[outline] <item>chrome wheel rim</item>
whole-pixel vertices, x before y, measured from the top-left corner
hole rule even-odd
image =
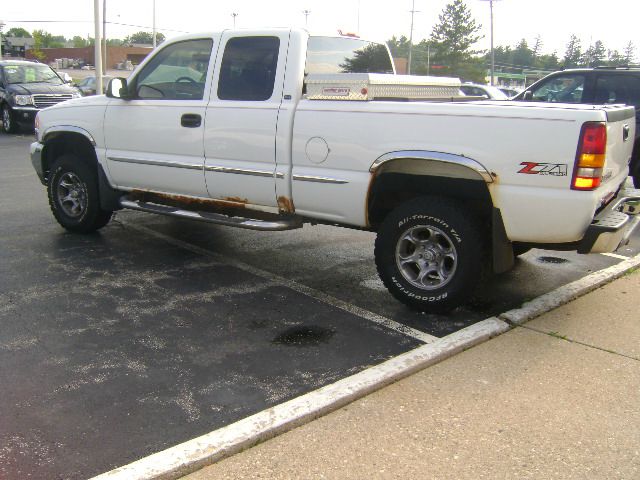
[[[11,117],[9,109],[6,106],[4,109],[3,107],[2,115],[3,127],[5,131],[9,131],[11,128]]]
[[[58,181],[56,190],[58,203],[65,214],[70,217],[77,218],[83,215],[87,207],[88,199],[86,186],[74,172],[67,172],[62,175]]]
[[[396,264],[402,276],[412,285],[422,290],[434,290],[442,287],[449,283],[453,277],[457,268],[458,258],[457,251],[450,237],[438,227],[419,225],[406,230],[398,239],[395,255]]]

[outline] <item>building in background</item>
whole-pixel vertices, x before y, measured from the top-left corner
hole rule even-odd
[[[107,70],[118,69],[123,69],[123,65],[129,63],[135,66],[139,64],[154,49],[150,46],[107,46],[106,64]],[[41,62],[50,64],[60,59],[72,59],[77,60],[82,64],[95,65],[95,50],[93,45],[88,47],[66,48],[44,48],[40,50],[44,56]],[[36,59],[32,51],[26,51],[26,59]]]

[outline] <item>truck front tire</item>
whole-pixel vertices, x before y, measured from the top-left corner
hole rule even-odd
[[[386,287],[395,298],[418,311],[433,313],[444,313],[456,307],[471,297],[479,283],[486,264],[484,238],[476,219],[455,201],[437,197],[421,197],[399,206],[388,215],[379,228],[375,246],[376,265],[381,279]]]
[[[91,233],[105,226],[109,221],[113,212],[100,209],[98,182],[98,178],[95,166],[88,164],[72,154],[65,154],[56,159],[51,169],[47,187],[50,207],[54,216],[60,225],[71,232],[80,233]]]

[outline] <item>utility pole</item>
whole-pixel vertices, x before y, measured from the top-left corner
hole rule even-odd
[[[235,12],[234,11],[231,15],[233,18],[233,27],[235,31],[236,25],[236,18],[237,18],[239,14]]]
[[[107,50],[106,27],[106,14],[107,0],[103,0],[103,26],[102,30],[103,46],[103,72],[106,73],[107,69]]]
[[[155,0],[153,0],[153,4],[152,17],[153,15],[152,24],[152,43],[154,50],[156,47],[156,5]]]
[[[415,0],[412,0],[411,21],[410,35],[409,42],[409,48],[407,68],[407,74],[411,74],[412,53],[413,41],[414,18],[414,14],[420,12],[415,10]]]
[[[490,34],[491,60],[490,85],[494,86],[495,55],[494,46],[494,37],[493,2],[494,0],[488,0],[490,4]],[[487,0],[481,0],[486,2]]]
[[[306,9],[301,12],[305,15],[305,27],[309,26],[308,25],[308,16],[310,15],[311,11],[307,9]]]
[[[102,93],[103,89],[102,57],[100,23],[100,15],[99,0],[94,0],[94,13],[95,35],[94,47],[95,57],[94,61],[96,80],[96,92]]]

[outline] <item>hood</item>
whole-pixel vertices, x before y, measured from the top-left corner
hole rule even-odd
[[[76,88],[70,85],[66,84],[55,85],[50,83],[43,82],[41,83],[33,83],[11,84],[7,85],[7,92],[19,95],[48,94],[69,94],[79,92]]]

